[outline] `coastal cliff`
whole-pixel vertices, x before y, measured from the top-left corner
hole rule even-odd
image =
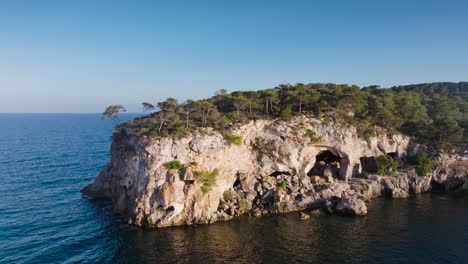
[[[200,128],[189,135],[179,139],[164,137],[152,138],[135,135],[133,130],[122,125],[115,134],[111,148],[111,161],[97,177],[94,183],[84,188],[82,193],[92,198],[111,200],[115,211],[122,215],[131,224],[142,226],[158,227],[189,224],[211,223],[245,214],[256,215],[322,208],[330,212],[363,215],[368,212],[364,201],[374,197],[384,195],[396,198],[405,198],[411,193],[429,191],[435,182],[438,188],[451,190],[468,189],[468,177],[466,173],[466,160],[460,157],[445,157],[442,171],[434,171],[425,176],[418,176],[411,167],[392,172],[395,176],[382,176],[362,172],[375,168],[376,158],[382,155],[390,156],[401,163],[418,148],[410,146],[410,139],[404,135],[379,129],[377,135],[366,139],[360,138],[354,127],[347,125],[327,124],[315,118],[301,116],[290,121],[268,120],[257,120],[232,128],[229,132],[242,140],[233,144],[225,135],[210,128]],[[454,160],[460,162],[462,168],[457,171],[449,169]],[[168,166],[171,162],[179,165],[174,167]]]

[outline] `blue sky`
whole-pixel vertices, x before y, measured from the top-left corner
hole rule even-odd
[[[168,97],[175,97],[182,101],[188,98],[198,99],[210,96],[218,89],[239,90],[255,90],[273,87],[281,83],[314,82],[328,82],[364,85],[378,84],[383,86],[438,81],[468,81],[468,1],[446,0],[435,1],[381,0],[237,1],[48,1],[5,0],[0,2],[0,112],[101,112],[108,104],[124,104],[129,111],[141,111],[140,102],[162,100]]]

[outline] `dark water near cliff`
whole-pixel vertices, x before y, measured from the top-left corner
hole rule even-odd
[[[205,226],[168,228],[156,230],[146,230],[125,225],[112,212],[109,204],[93,202],[81,197],[79,190],[92,181],[108,160],[108,154],[112,124],[99,120],[99,116],[94,114],[47,114],[0,114],[0,263],[238,263],[468,263],[468,199],[464,197],[453,197],[441,195],[421,195],[408,200],[393,200],[377,199],[371,203],[368,216],[360,218],[329,216],[303,221],[299,220],[297,213],[257,218],[245,217],[237,220]]]

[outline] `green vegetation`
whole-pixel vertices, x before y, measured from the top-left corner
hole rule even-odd
[[[224,135],[227,140],[232,144],[237,145],[241,145],[243,142],[243,138],[240,136],[233,135],[228,133],[227,133]]]
[[[181,170],[183,168],[183,164],[178,160],[174,160],[163,164],[164,167],[169,170],[170,169]]]
[[[228,202],[234,199],[235,197],[235,193],[229,190],[228,190],[224,192],[223,195],[223,201]]]
[[[142,104],[143,110],[143,112],[151,111],[155,109],[154,105],[152,103],[148,102],[143,102]]]
[[[206,194],[207,193],[209,192],[216,183],[216,178],[218,174],[219,173],[217,169],[215,169],[210,172],[211,171],[196,171],[194,172],[194,176],[204,184],[201,187],[202,192]]]
[[[423,152],[420,152],[410,158],[410,164],[412,165],[416,165],[415,169],[416,169],[417,174],[420,176],[425,176],[431,171],[435,164],[434,160],[430,159],[427,153]]]
[[[320,141],[320,139],[313,130],[309,129],[308,128],[305,132],[305,136],[309,137],[312,143],[319,143]]]
[[[117,125],[121,122],[120,121],[118,114],[121,112],[126,112],[126,108],[121,105],[109,105],[102,114],[101,117],[102,120],[109,119],[113,120],[116,125]]]
[[[285,121],[289,121],[291,120],[293,116],[292,115],[292,110],[289,108],[285,108],[281,110],[280,114],[280,118]]]
[[[285,188],[287,185],[286,181],[282,180],[283,181],[279,181],[277,184],[277,187],[281,188]]]
[[[382,175],[386,175],[390,174],[391,175],[395,175],[396,173],[398,164],[397,163],[393,158],[387,155],[382,155],[378,157],[377,158],[377,174]]]
[[[398,131],[413,137],[415,143],[425,144],[449,151],[458,151],[467,146],[468,138],[468,81],[458,83],[433,83],[395,87],[386,89],[375,86],[361,88],[357,86],[318,83],[289,85],[283,84],[271,89],[256,91],[237,91],[229,93],[225,90],[217,91],[213,97],[198,101],[189,100],[180,105],[174,97],[156,104],[159,111],[125,123],[127,127],[132,128],[136,134],[152,137],[182,137],[200,127],[210,127],[219,131],[226,131],[234,125],[246,123],[250,120],[267,119],[278,119],[289,120],[295,115],[307,115],[319,118],[325,123],[341,123],[355,126],[360,137],[367,139],[374,135],[380,126],[391,131]],[[151,110],[152,103],[143,103],[144,110]],[[105,116],[114,117],[115,109]]]

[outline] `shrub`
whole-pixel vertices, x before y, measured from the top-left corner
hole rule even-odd
[[[416,166],[416,171],[419,177],[420,176],[424,176],[428,174],[431,171],[434,164],[434,163],[432,160],[428,159],[427,160],[423,160],[419,162]]]
[[[201,189],[203,193],[207,193],[212,190],[212,186],[216,184],[216,178],[218,174],[218,170],[216,169],[215,169],[210,172],[211,171],[196,171],[194,172],[194,176],[203,183]]]
[[[289,108],[285,108],[281,110],[280,114],[280,118],[285,121],[290,121],[292,118],[292,110]]]
[[[172,160],[174,161],[167,162],[163,164],[164,167],[169,170],[170,169],[181,170],[183,168],[183,164],[178,160]]]
[[[241,145],[243,142],[243,138],[241,136],[237,136],[232,134],[226,134],[225,137],[231,144],[237,145]]]
[[[311,141],[311,142],[315,143],[319,143],[320,142],[320,138],[316,135],[315,131],[311,130],[312,129],[307,129],[305,132],[305,136],[309,137]]]
[[[377,158],[377,174],[381,175],[390,174],[395,175],[396,173],[398,164],[397,163],[393,158],[387,155],[382,155],[378,157]]]
[[[419,177],[420,176],[424,176],[428,174],[432,169],[434,165],[434,161],[433,160],[429,158],[428,154],[424,152],[420,152],[409,159],[411,165],[416,165],[416,171]]]
[[[283,180],[277,183],[277,187],[281,188],[285,188],[287,185],[286,181]]]
[[[226,190],[223,194],[223,200],[226,202],[233,200],[235,195],[232,191],[227,190],[227,192]]]

